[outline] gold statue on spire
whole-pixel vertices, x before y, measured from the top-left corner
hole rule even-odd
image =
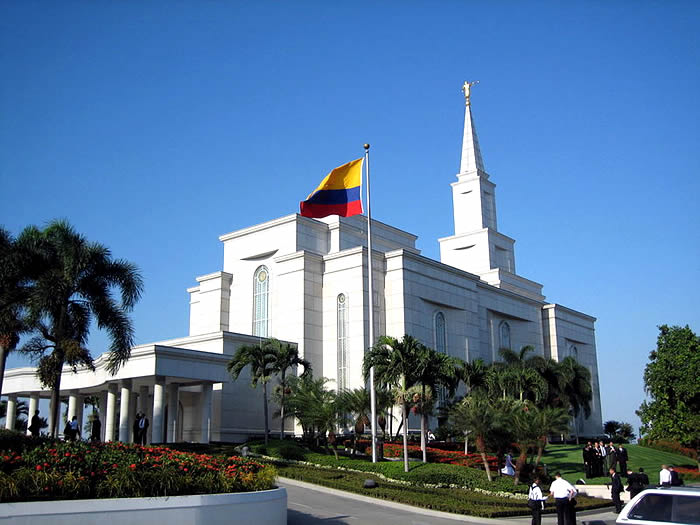
[[[465,102],[466,106],[470,106],[470,101],[471,87],[479,83],[481,81],[477,80],[472,82],[465,81],[462,87],[462,90],[464,94],[465,98]]]

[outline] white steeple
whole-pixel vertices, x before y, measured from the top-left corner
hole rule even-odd
[[[461,158],[460,173],[465,173],[477,171],[485,172],[484,164],[481,154],[477,135],[472,116],[470,99],[466,98],[463,141]]]
[[[462,89],[464,93],[466,106],[460,171],[457,175],[457,181],[452,183],[454,224],[454,236],[439,239],[441,262],[468,272],[476,274],[491,285],[517,292],[537,300],[544,300],[541,292],[542,286],[516,275],[514,251],[515,240],[498,232],[496,215],[495,184],[489,180],[489,175],[485,171],[471,110],[471,87],[478,82],[464,82]]]

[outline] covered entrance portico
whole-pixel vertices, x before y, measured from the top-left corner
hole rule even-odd
[[[134,442],[132,430],[136,412],[144,413],[150,422],[147,443],[167,443],[181,441],[207,443],[211,440],[213,391],[231,379],[225,368],[231,356],[221,353],[152,344],[133,348],[130,358],[114,377],[106,371],[107,355],[103,354],[95,362],[95,370],[80,369],[76,374],[66,366],[61,381],[61,398],[68,403],[67,421],[76,416],[82,433],[84,426],[84,401],[87,396],[94,396],[98,401],[102,430],[100,438],[104,441]],[[36,376],[36,368],[26,367],[7,370],[2,393],[8,397],[6,428],[13,429],[18,398],[28,398],[29,420],[38,408],[40,399],[51,397],[51,392],[42,388]],[[60,421],[59,432],[63,430],[66,422]]]

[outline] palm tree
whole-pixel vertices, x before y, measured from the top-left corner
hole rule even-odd
[[[262,383],[263,389],[264,431],[264,441],[267,445],[269,435],[268,412],[268,405],[267,384],[276,370],[275,366],[277,357],[273,349],[265,339],[257,344],[251,345],[246,345],[239,347],[232,358],[227,365],[227,370],[234,380],[237,380],[241,373],[246,367],[250,368],[251,385],[252,389],[257,387],[258,382]]]
[[[458,363],[454,358],[421,345],[417,354],[417,358],[414,364],[414,371],[416,382],[421,386],[421,392],[417,409],[421,416],[421,447],[423,454],[423,463],[427,462],[426,434],[427,430],[427,419],[432,410],[434,399],[428,399],[427,391],[436,392],[438,387],[446,388],[449,397],[453,396],[458,383],[457,368]]]
[[[529,447],[535,444],[539,436],[538,431],[535,426],[535,422],[532,411],[533,407],[529,402],[515,401],[513,404],[508,418],[511,423],[511,427],[520,452],[516,461],[514,480],[514,485],[518,484],[521,471],[526,462]]]
[[[465,385],[467,395],[476,389],[483,389],[487,387],[487,374],[489,367],[480,357],[470,362],[460,360],[456,370],[457,376]],[[469,443],[469,435],[471,431],[465,428],[464,432],[465,444],[464,453],[468,455]]]
[[[567,410],[560,407],[535,407],[531,410],[533,417],[533,423],[537,436],[537,456],[535,462],[535,466],[539,465],[545,448],[548,443],[548,436],[554,434],[558,434],[568,430],[569,418]]]
[[[408,424],[408,392],[411,387],[416,384],[415,365],[418,353],[423,345],[411,336],[405,335],[401,340],[388,336],[381,336],[373,347],[369,349],[364,358],[363,367],[365,379],[368,379],[370,368],[375,367],[375,382],[390,385],[393,389],[397,403],[401,405],[402,409],[403,440],[404,456],[404,470],[408,473],[408,434],[407,430]]]
[[[20,335],[28,330],[23,315],[29,293],[29,285],[36,270],[36,266],[23,238],[16,239],[4,228],[0,227],[0,393],[1,395],[7,357],[9,353],[15,349],[20,340]]]
[[[142,278],[134,265],[124,260],[114,260],[109,249],[102,244],[90,242],[65,221],[53,221],[43,231],[31,226],[23,231],[22,238],[31,245],[41,267],[32,284],[27,304],[27,323],[40,334],[32,339],[21,349],[39,359],[38,375],[41,382],[52,389],[52,425],[50,435],[56,437],[58,428],[61,376],[65,363],[75,370],[80,366],[93,367],[93,360],[86,346],[91,320],[95,320],[99,328],[107,332],[111,341],[107,370],[114,375],[129,357],[133,340],[133,327],[128,315],[141,295],[143,287]]]
[[[477,448],[481,456],[487,476],[488,480],[491,481],[492,477],[486,457],[486,444],[489,437],[499,424],[502,417],[498,410],[494,407],[483,393],[474,391],[471,395],[465,398],[453,408],[450,417],[455,428],[460,431],[470,430],[474,434]]]
[[[285,397],[288,389],[286,378],[287,371],[300,365],[304,367],[304,374],[311,372],[311,366],[309,362],[299,356],[298,346],[286,342],[284,343],[274,338],[270,338],[267,342],[268,346],[273,352],[275,359],[273,365],[274,371],[280,375],[280,440],[284,440],[284,425],[286,416],[285,411]]]
[[[499,353],[503,360],[504,366],[506,370],[504,380],[509,387],[512,395],[521,401],[526,399],[530,399],[537,402],[546,396],[547,384],[538,372],[534,366],[540,361],[534,357],[527,358],[527,354],[534,351],[534,347],[530,345],[526,345],[521,348],[519,353],[507,348],[500,348]]]
[[[578,430],[576,421],[580,413],[583,413],[585,418],[589,418],[591,411],[592,391],[590,371],[584,366],[578,363],[575,358],[568,356],[561,361],[559,369],[565,379],[563,393],[568,404],[572,418],[574,431],[578,445],[579,441]]]
[[[371,404],[370,393],[364,388],[358,388],[350,390],[344,390],[338,393],[338,402],[342,412],[352,414],[354,427],[353,440],[353,450],[352,455],[355,455],[356,445],[356,437],[360,435],[364,432],[365,427],[371,423]],[[383,412],[390,406],[392,402],[390,393],[382,388],[376,388],[376,408],[379,413]]]

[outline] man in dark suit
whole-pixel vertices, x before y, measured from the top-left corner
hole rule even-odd
[[[611,441],[607,449],[608,461],[608,467],[613,469],[617,469],[617,460],[618,462],[617,453],[614,445]]]
[[[590,441],[583,450],[582,454],[586,478],[589,479],[594,476],[592,476],[593,459],[594,459],[592,447]]]
[[[634,498],[637,494],[641,492],[643,489],[641,482],[641,478],[639,474],[635,473],[630,469],[626,471],[627,477],[628,487],[625,489],[630,492],[630,499]]]
[[[615,470],[614,468],[610,468],[609,471],[611,479],[611,498],[615,506],[615,512],[619,514],[622,509],[622,505],[620,495],[620,493],[624,491],[624,488],[619,474]]]
[[[620,471],[624,477],[627,471],[628,453],[621,443],[618,448],[617,455],[617,459],[620,467]]]
[[[650,482],[648,476],[645,472],[643,468],[640,467],[639,470],[638,477],[643,490],[647,488]]]

